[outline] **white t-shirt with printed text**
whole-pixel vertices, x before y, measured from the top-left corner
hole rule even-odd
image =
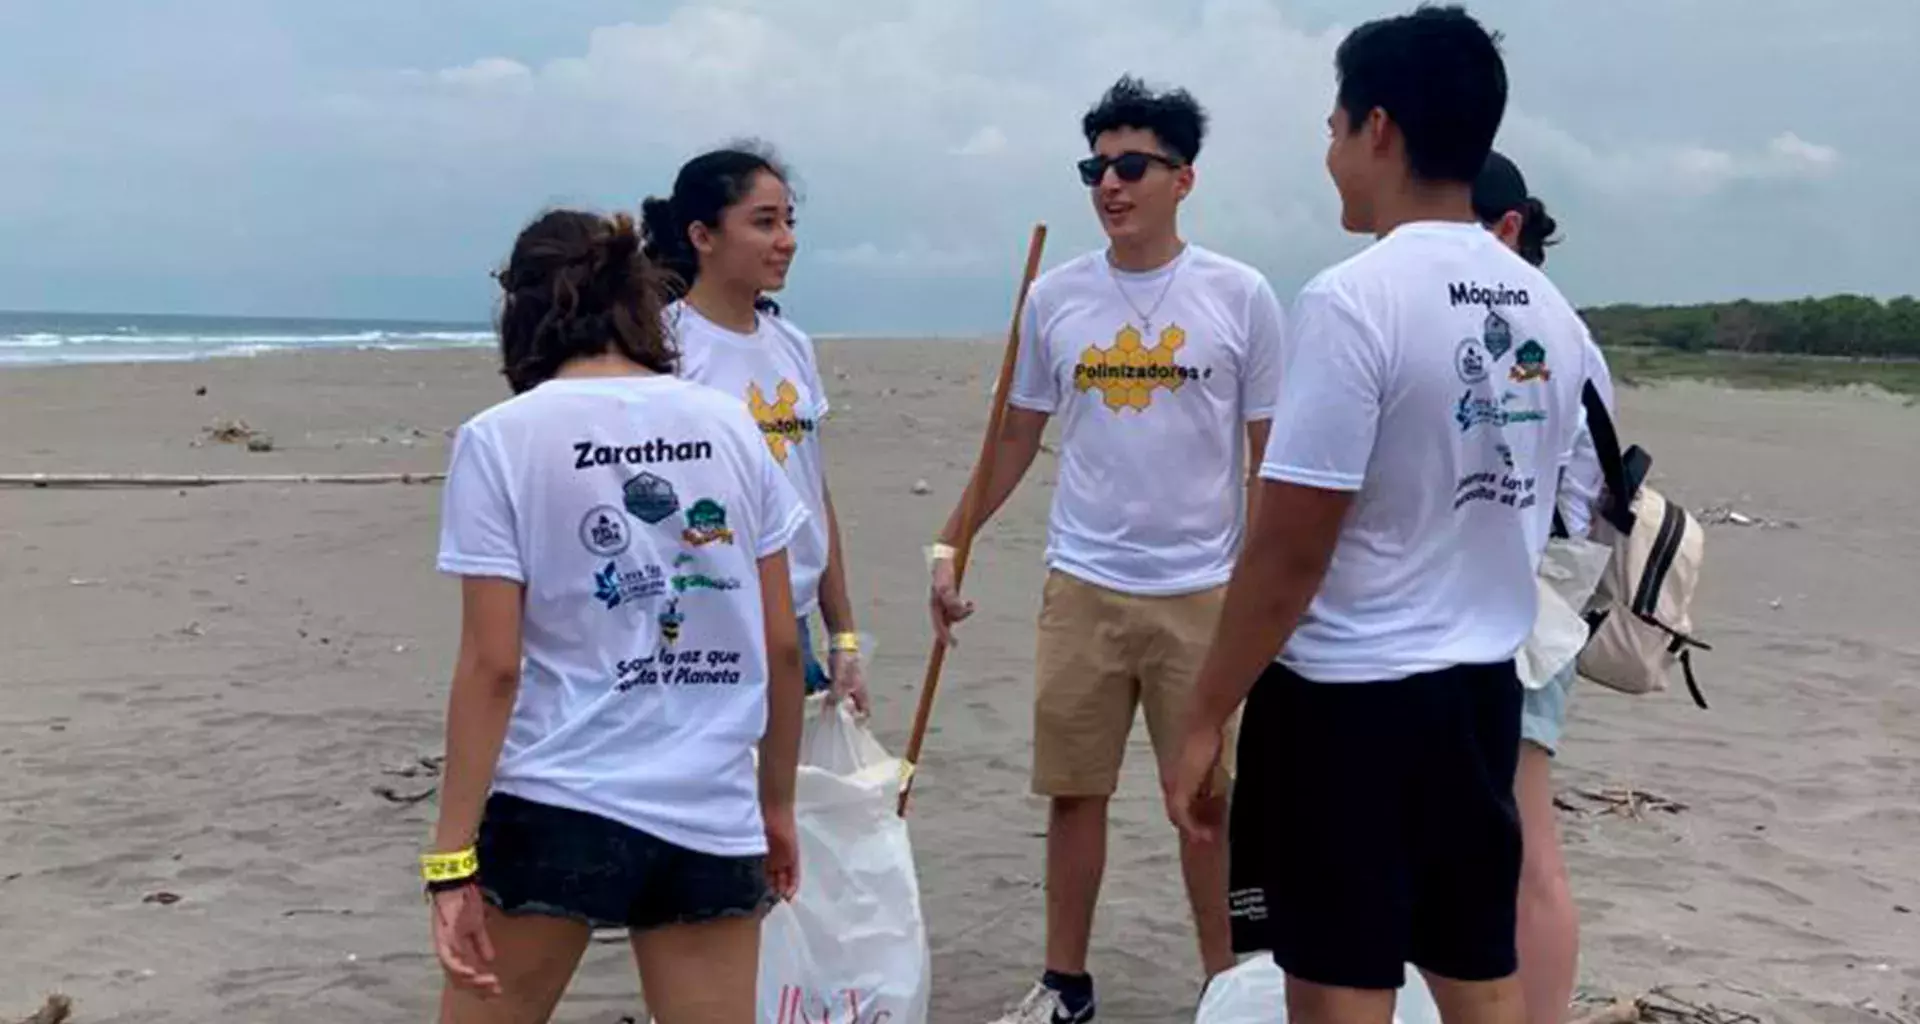
[[[812,515],[788,551],[796,614],[805,617],[817,608],[820,582],[827,566],[830,540],[824,464],[817,429],[831,411],[810,338],[785,319],[762,312],[753,334],[743,335],[712,322],[683,301],[670,304],[663,319],[680,352],[679,376],[713,387],[745,403],[774,457]]]
[[[1581,401],[1591,341],[1578,315],[1548,279],[1475,223],[1419,222],[1402,226],[1354,257],[1323,272],[1303,289],[1289,318],[1292,331],[1262,477],[1355,494],[1324,581],[1279,660],[1309,680],[1332,683],[1387,681],[1456,665],[1500,662],[1513,656],[1535,625],[1537,597],[1534,576],[1549,533],[1562,469],[1570,465],[1585,424]]]
[[[1134,595],[1161,596],[1204,591],[1228,580],[1245,526],[1246,424],[1272,416],[1285,317],[1265,277],[1246,265],[1189,243],[1177,259],[1150,273],[1130,273],[1113,267],[1104,251],[1085,254],[1042,275],[1029,292],[1009,402],[1015,407],[1057,416],[1061,421],[1059,480],[1049,516],[1048,566],[1099,586]]]
[[[808,518],[806,510],[768,452],[757,427],[733,397],[670,376],[553,379],[474,416],[457,431],[443,501],[438,568],[447,574],[512,579],[525,585],[521,679],[492,789],[531,800],[601,815],[688,849],[720,856],[755,856],[766,850],[753,753],[766,728],[768,667],[757,561],[786,547]]]

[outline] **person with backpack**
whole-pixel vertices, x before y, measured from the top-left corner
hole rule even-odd
[[[1233,911],[1285,971],[1289,1019],[1329,1024],[1386,1021],[1409,962],[1418,967],[1449,1024],[1520,1024],[1526,1013],[1517,973],[1516,908],[1523,845],[1514,792],[1523,694],[1515,658],[1533,630],[1539,604],[1536,571],[1547,545],[1561,477],[1580,435],[1587,334],[1574,308],[1546,277],[1484,230],[1471,196],[1504,114],[1509,83],[1496,38],[1458,6],[1423,5],[1412,13],[1362,24],[1339,45],[1327,161],[1348,230],[1376,237],[1367,249],[1319,274],[1295,299],[1253,521],[1233,572],[1217,632],[1187,710],[1184,743],[1165,796],[1169,815],[1186,835],[1230,837]],[[1245,700],[1230,822],[1208,800],[1221,726]]]
[[[861,715],[870,711],[860,641],[847,579],[846,554],[827,479],[820,429],[831,410],[811,338],[784,315],[769,294],[783,288],[797,248],[788,170],[763,146],[742,144],[702,153],[679,169],[669,196],[648,198],[643,204],[643,229],[647,256],[668,271],[671,302],[664,315],[679,355],[679,375],[736,396],[748,409],[775,460],[805,502],[811,515],[789,550],[794,605],[798,619],[808,693],[827,691],[834,700],[847,698]],[[818,613],[827,631],[827,664],[821,665],[807,622]]]
[[[1526,690],[1521,713],[1521,743],[1514,787],[1523,837],[1523,857],[1517,910],[1519,979],[1526,998],[1528,1024],[1561,1024],[1575,985],[1578,955],[1578,910],[1570,888],[1554,801],[1551,765],[1557,754],[1577,665],[1570,661],[1540,687]],[[1556,224],[1542,201],[1530,194],[1518,166],[1495,150],[1474,182],[1472,200],[1475,214],[1503,243],[1534,266],[1544,267],[1547,247],[1556,243]],[[1568,536],[1586,538],[1604,481],[1590,434],[1584,434],[1573,459],[1561,476],[1560,524]],[[1589,334],[1586,340],[1588,377],[1609,409],[1614,407],[1613,385],[1605,358]]]

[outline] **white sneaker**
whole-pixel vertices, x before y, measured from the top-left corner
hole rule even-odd
[[[1087,1024],[1095,1018],[1095,1003],[1091,1000],[1078,1015],[1068,1015],[1058,993],[1043,984],[1036,984],[1018,1006],[996,1020],[993,1024]]]

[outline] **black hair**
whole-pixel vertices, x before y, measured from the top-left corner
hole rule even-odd
[[[642,202],[642,230],[645,256],[671,275],[667,283],[669,300],[683,297],[699,274],[698,256],[687,233],[696,222],[717,229],[725,210],[740,202],[750,192],[759,173],[769,173],[784,183],[791,181],[789,171],[763,143],[746,141],[702,154],[684,164],[677,173],[671,194],[668,198],[649,197]],[[771,299],[762,295],[756,299],[756,308],[777,315],[780,307]]]
[[[1192,95],[1182,88],[1156,93],[1137,77],[1127,75],[1120,78],[1083,117],[1082,129],[1088,145],[1092,147],[1100,135],[1110,131],[1130,128],[1150,131],[1159,142],[1183,163],[1190,164],[1196,160],[1201,150],[1208,124],[1208,115]]]
[[[513,392],[522,393],[552,378],[569,360],[615,352],[658,373],[673,374],[678,359],[661,324],[661,276],[642,253],[633,217],[621,212],[610,218],[577,210],[555,210],[542,215],[519,233],[506,267],[494,275],[505,295],[498,322],[504,374]]]
[[[1553,237],[1558,227],[1540,200],[1530,194],[1525,177],[1513,161],[1498,151],[1490,151],[1483,167],[1473,183],[1472,202],[1476,217],[1486,226],[1492,227],[1510,212],[1518,212],[1523,220],[1516,245],[1518,254],[1536,267],[1545,265],[1545,248],[1559,241]]]
[[[1519,208],[1522,215],[1522,223],[1517,246],[1519,255],[1538,268],[1546,262],[1546,247],[1560,243],[1556,236],[1557,224],[1547,211],[1542,201],[1530,195]]]
[[[1509,83],[1499,48],[1499,33],[1490,33],[1460,6],[1423,4],[1412,13],[1365,23],[1351,32],[1335,51],[1339,105],[1346,113],[1351,131],[1359,131],[1373,109],[1382,109],[1403,135],[1411,174],[1424,181],[1470,183],[1481,170],[1504,115]]]

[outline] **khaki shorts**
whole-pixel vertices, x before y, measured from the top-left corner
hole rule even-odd
[[[1039,622],[1032,783],[1033,793],[1049,797],[1102,797],[1114,794],[1137,707],[1143,708],[1151,742],[1163,776],[1178,755],[1186,704],[1212,640],[1226,588],[1170,597],[1134,596],[1103,588],[1056,571],[1048,575]],[[1239,714],[1237,710],[1224,732],[1222,765],[1215,781],[1216,792],[1225,793],[1230,779]]]

